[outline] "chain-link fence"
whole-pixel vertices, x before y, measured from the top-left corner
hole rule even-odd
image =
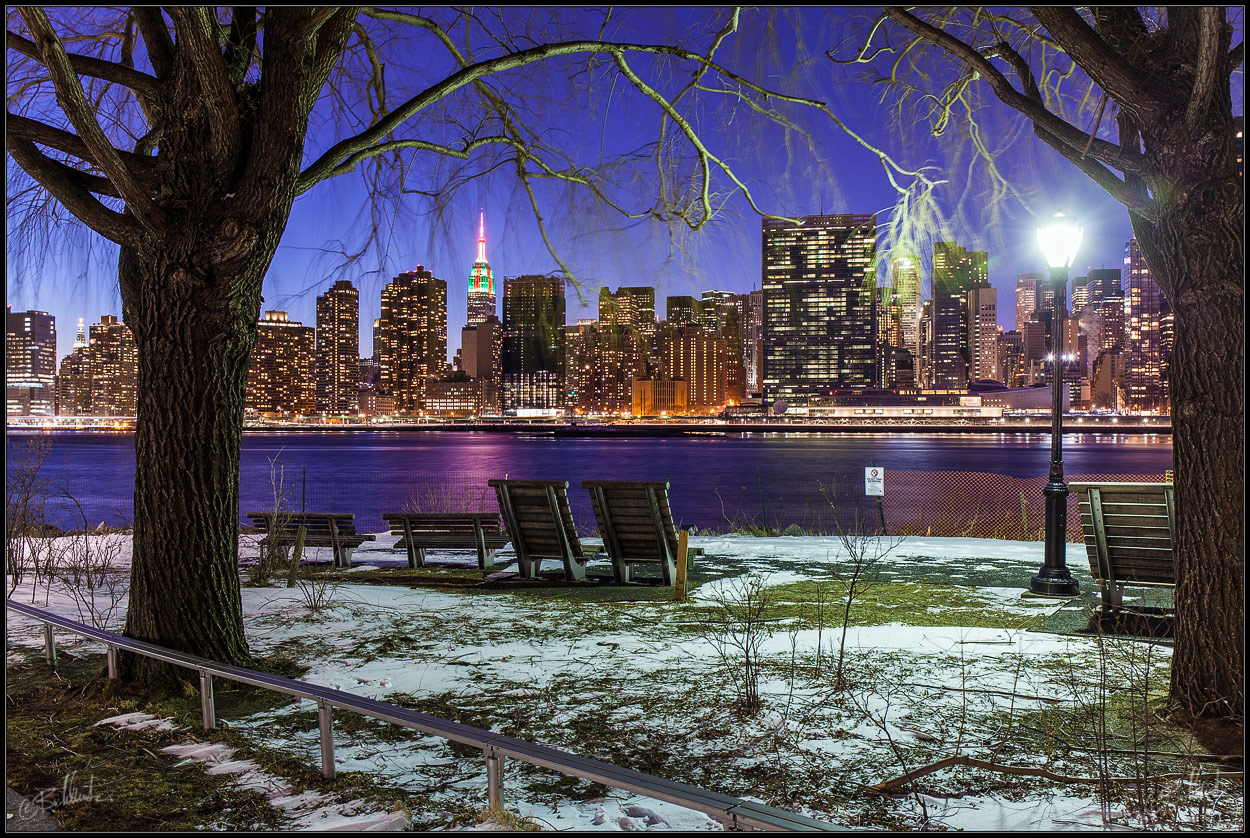
[[[761,478],[746,485],[716,485],[701,481],[698,475],[670,475],[670,499],[678,524],[703,531],[763,534],[834,534],[840,529],[906,535],[955,536],[1015,540],[1041,540],[1044,534],[1045,476],[1026,478],[972,471],[887,471],[884,497],[866,496],[863,471],[852,472]],[[362,487],[343,482],[310,484],[302,479],[287,495],[286,506],[294,510],[354,512],[362,531],[385,530],[382,513],[398,511],[497,511],[497,500],[487,481],[496,475],[483,472],[456,471],[394,477]],[[578,527],[586,535],[595,534],[595,523],[587,492],[570,480],[569,497]],[[1117,474],[1067,475],[1069,482],[1161,482],[1162,475]],[[1078,542],[1083,538],[1075,491],[1068,498],[1068,541]]]
[[[894,534],[1038,540],[1043,536],[1045,475],[1023,478],[987,472],[886,470],[883,498],[866,496],[863,469],[840,471],[747,475],[731,482],[695,471],[667,474],[674,517],[680,526],[704,532],[743,532],[757,534],[834,534],[840,529]],[[271,472],[268,467],[244,474],[240,487],[240,520],[246,513],[270,510],[277,505],[290,511],[354,512],[360,532],[385,532],[384,513],[404,511],[497,511],[497,500],[487,480],[508,475],[479,470],[411,470],[382,475],[359,470],[328,474],[295,465]],[[127,526],[131,522],[132,470],[72,482],[73,498],[49,497],[48,522],[64,529]],[[595,535],[596,527],[589,497],[577,478],[570,478],[569,497],[577,526],[584,535]],[[1103,474],[1067,474],[1068,481],[1162,482],[1163,474]],[[1076,493],[1068,498],[1068,540],[1075,542],[1082,538]],[[591,478],[612,479],[611,469],[596,469]],[[514,478],[546,477],[550,475],[512,474]]]

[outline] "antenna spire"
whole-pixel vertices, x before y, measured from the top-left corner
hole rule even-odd
[[[486,262],[485,247],[484,216],[484,210],[480,212],[477,262]]]

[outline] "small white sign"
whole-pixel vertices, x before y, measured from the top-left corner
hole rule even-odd
[[[871,496],[884,496],[884,467],[865,467],[865,477],[866,495]]]

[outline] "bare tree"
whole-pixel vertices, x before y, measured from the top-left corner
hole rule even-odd
[[[1032,7],[1027,9],[941,8],[884,8],[855,49],[830,55],[838,62],[866,67],[939,135],[959,121],[970,128],[963,138],[1002,184],[993,160],[998,152],[977,128],[988,104],[1003,106],[1031,121],[1035,134],[1127,208],[1135,237],[1176,318],[1169,378],[1176,468],[1177,623],[1170,695],[1180,708],[1193,714],[1242,716],[1244,698],[1243,613],[1244,360],[1244,187],[1235,151],[1232,82],[1244,62],[1239,13],[1228,8]]]
[[[45,10],[26,6],[8,12],[7,152],[29,181],[10,179],[10,212],[29,241],[35,220],[65,212],[119,248],[118,273],[123,313],[138,345],[134,557],[126,634],[229,663],[249,663],[237,574],[239,463],[246,372],[256,339],[262,283],[297,198],[340,174],[362,171],[377,198],[416,192],[444,201],[449,188],[489,171],[511,170],[544,231],[537,183],[576,188],[630,218],[655,218],[697,229],[711,220],[729,193],[751,194],[694,127],[708,106],[737,108],[786,125],[770,104],[776,96],[718,65],[714,56],[738,28],[738,11],[723,12],[695,47],[609,41],[613,14],[563,10],[433,10],[429,15],[380,9],[147,7]],[[653,143],[596,168],[578,163],[526,100],[553,77],[566,92],[605,91],[600,107],[630,96],[656,120]],[[127,659],[126,676],[151,683],[168,682],[178,674],[148,659]],[[621,171],[641,161],[649,173],[644,197]],[[587,35],[561,38],[561,18],[573,15]]]

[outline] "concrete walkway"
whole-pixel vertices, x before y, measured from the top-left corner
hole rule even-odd
[[[62,827],[42,808],[31,800],[6,786],[6,815],[5,832],[49,832],[62,831]]]

